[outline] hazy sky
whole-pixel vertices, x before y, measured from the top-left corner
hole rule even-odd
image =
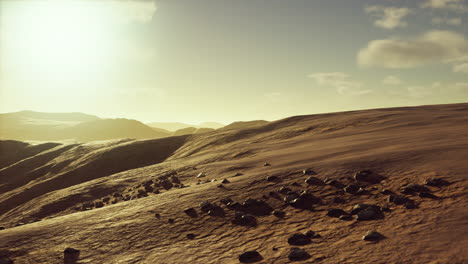
[[[0,1],[0,112],[10,112],[28,109],[49,112],[84,112],[101,116],[134,118],[143,121],[179,121],[193,123],[212,121],[227,123],[237,120],[267,119],[272,120],[294,115],[391,106],[468,102],[468,0],[228,0],[88,1],[23,0],[19,1]]]

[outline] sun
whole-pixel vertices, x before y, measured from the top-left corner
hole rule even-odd
[[[86,77],[90,78],[97,73],[101,73],[112,66],[110,55],[114,52],[112,50],[113,28],[110,23],[112,19],[112,14],[106,6],[92,1],[63,0],[57,1],[45,0],[43,1],[7,1],[1,3],[1,43],[0,50],[2,69],[8,71],[8,74],[19,75],[27,78],[56,79],[66,79],[70,80]]]

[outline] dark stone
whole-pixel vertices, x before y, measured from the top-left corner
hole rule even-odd
[[[227,184],[231,182],[230,181],[226,179],[224,179],[220,182],[223,184]]]
[[[344,187],[344,191],[347,193],[353,194],[357,194],[360,189],[360,186],[356,184],[351,184]]]
[[[242,209],[242,205],[240,203],[236,202],[231,202],[227,204],[227,208],[234,210],[237,210],[238,211]]]
[[[168,219],[168,223],[172,224],[176,221],[174,219],[170,218]]]
[[[64,264],[73,264],[77,262],[79,258],[80,252],[80,250],[72,248],[66,248],[64,251]]]
[[[278,192],[282,194],[287,194],[293,191],[289,188],[287,187],[282,187],[278,189]]]
[[[294,182],[290,184],[292,185],[291,186],[301,187],[301,184],[297,183],[299,182]]]
[[[161,180],[159,183],[164,189],[168,190],[172,188],[173,187],[173,183],[167,179],[163,179],[165,180]]]
[[[302,172],[304,175],[316,175],[317,173],[311,169],[309,168],[304,169]]]
[[[257,224],[256,218],[253,216],[249,214],[246,214],[242,212],[236,211],[234,217],[234,218],[232,221],[233,224],[244,226],[248,226],[255,227]]]
[[[263,258],[258,252],[254,250],[255,251],[249,251],[242,253],[239,257],[239,261],[242,263],[252,263],[257,262],[263,260]]]
[[[327,212],[327,216],[334,217],[341,217],[339,216],[347,214],[346,212],[341,209],[329,209]]]
[[[239,172],[238,172],[233,176],[242,176],[243,174]]]
[[[154,189],[153,193],[158,194],[161,192],[157,189]]]
[[[193,208],[188,208],[184,210],[184,213],[191,217],[196,218],[194,217],[198,217],[198,215],[197,211]]]
[[[356,219],[359,221],[364,221],[375,220],[383,218],[383,215],[379,208],[373,207],[369,207],[365,209],[361,211],[360,210],[357,214],[356,213],[357,217]]]
[[[226,187],[222,184],[217,185],[218,188],[224,188]]]
[[[360,181],[372,183],[377,183],[383,180],[383,177],[380,176],[373,172],[369,170],[361,170],[354,175],[354,179],[357,181]]]
[[[430,190],[422,185],[416,184],[413,183],[405,186],[401,188],[401,192],[405,194],[410,194],[422,192],[430,192]]]
[[[404,196],[400,195],[391,195],[388,197],[388,201],[394,203],[398,205],[401,205],[406,203],[412,200]]]
[[[270,176],[266,177],[266,181],[275,182],[275,181],[279,181],[279,177],[272,175],[274,176]]]
[[[289,203],[295,199],[299,198],[299,194],[294,192],[287,194],[284,198],[283,200],[284,202],[289,204]]]
[[[335,179],[328,179],[328,178],[324,180],[325,184],[341,189],[342,188],[344,188],[344,184],[343,184],[337,180]]]
[[[96,203],[95,201],[95,206],[96,208],[100,208],[104,206],[103,202],[99,201],[97,201]]]
[[[380,209],[380,207],[376,205],[367,204],[361,203],[354,205],[351,211],[351,214],[354,215],[358,214],[360,212],[365,210],[370,209],[377,211],[381,210]]]
[[[384,238],[385,237],[381,234],[375,231],[368,231],[362,238],[363,240],[370,241],[378,241]]]
[[[354,219],[353,218],[352,215],[346,214],[344,215],[340,215],[339,218],[341,220],[349,221]]]
[[[441,178],[430,178],[425,180],[425,185],[431,186],[438,187],[446,186],[450,184],[449,182]]]
[[[420,192],[418,196],[422,198],[426,198],[435,199],[439,198],[439,197],[433,194],[426,192]]]
[[[159,213],[155,213],[155,217],[159,219],[161,217]]]
[[[300,248],[294,247],[290,249],[290,252],[288,256],[289,260],[294,261],[302,261],[310,258],[312,256],[302,249]]]
[[[110,201],[110,197],[105,197],[101,200],[104,202],[109,202]]]
[[[255,199],[248,198],[250,199],[248,199],[242,203],[242,207],[241,211],[242,211],[246,213],[258,216],[267,215],[269,215],[273,210],[273,208],[269,206],[266,202]]]
[[[143,186],[149,186],[153,184],[154,183],[153,180],[149,180],[145,182],[144,181]]]
[[[288,243],[292,245],[297,245],[297,246],[310,244],[312,242],[310,237],[304,234],[303,234],[297,233],[299,234],[294,234],[288,238]]]
[[[392,191],[387,189],[384,189],[380,192],[385,195],[390,195],[394,193]]]
[[[341,204],[346,202],[343,198],[339,197],[333,197],[331,201],[333,202],[331,203]]]
[[[219,206],[215,205],[214,207],[209,210],[211,211],[208,211],[208,215],[213,216],[224,217],[225,215],[225,213],[223,209]]]
[[[14,264],[13,260],[9,259],[11,258],[5,257],[0,257],[0,264]]]
[[[0,230],[4,230],[6,228],[4,227],[0,227]]]
[[[266,166],[270,166],[272,165],[268,163],[264,163],[265,168]]]
[[[204,201],[199,204],[199,206],[201,211],[205,213],[209,213],[207,212],[209,211],[215,207],[213,204],[207,201]]]
[[[113,196],[114,197],[122,197],[122,194],[118,193],[114,193]]]
[[[155,189],[151,186],[144,186],[145,191],[148,192],[153,192],[154,190]]]
[[[304,233],[304,234],[309,237],[312,238],[319,238],[320,236],[320,235],[311,230],[308,231]]]
[[[272,213],[273,215],[279,218],[283,218],[285,216],[285,212],[280,210],[274,210]]]
[[[324,186],[325,185],[324,181],[323,181],[320,179],[316,177],[311,176],[309,177],[305,180],[306,185],[307,184],[312,185]]]
[[[314,204],[316,204],[320,202],[320,199],[319,199],[306,191],[303,191],[299,196],[299,197],[289,202],[290,205],[295,208],[300,209],[307,209],[311,210]]]
[[[171,180],[173,183],[180,184],[181,183],[180,179],[176,176],[171,176]]]
[[[186,234],[186,237],[191,240],[195,239],[196,235],[192,233],[188,233],[190,234]]]
[[[419,207],[414,203],[415,202],[410,201],[408,203],[407,201],[404,205],[406,209],[415,209]]]
[[[268,193],[269,196],[276,199],[281,199],[281,196],[276,192],[272,191]]]
[[[234,202],[231,198],[227,197],[228,198],[223,198],[219,201],[223,204],[228,205],[229,203],[233,203]]]

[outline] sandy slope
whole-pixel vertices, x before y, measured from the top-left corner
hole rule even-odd
[[[384,109],[292,117],[243,130],[217,131],[196,135],[137,141],[127,140],[53,146],[42,151],[19,155],[25,145],[9,143],[8,152],[1,141],[1,160],[5,165],[0,171],[0,226],[8,227],[0,232],[0,255],[8,256],[17,263],[62,263],[63,249],[69,246],[82,250],[79,263],[239,263],[238,255],[248,250],[257,250],[264,258],[257,263],[290,263],[288,237],[294,233],[312,230],[322,236],[301,247],[312,256],[303,263],[467,263],[468,217],[466,193],[468,173],[468,104]],[[216,203],[225,196],[241,202],[248,198],[261,199],[272,207],[286,211],[284,219],[271,215],[257,217],[258,224],[255,228],[231,224],[235,211],[225,208],[225,217],[202,214],[197,205],[206,200]],[[368,192],[356,196],[333,186],[316,186],[303,183],[308,176],[301,173],[303,168],[312,168],[320,179],[332,178],[346,185],[355,181],[351,178],[357,170],[369,169],[383,176],[385,180],[375,184],[360,183]],[[399,194],[403,185],[410,183],[422,184],[430,177],[441,177],[452,184],[441,187],[427,186],[436,198],[423,198],[416,195],[404,194],[414,201],[418,208],[410,209],[388,202],[388,196],[379,192],[385,188]],[[340,208],[348,211],[359,201],[390,208],[383,219],[368,221],[347,221],[327,216],[327,209]],[[296,209],[268,195],[277,190],[283,185],[297,191],[308,190],[321,201],[311,210]],[[149,192],[137,198],[144,188],[142,183],[174,172],[187,188],[160,189],[160,194]],[[375,230],[387,237],[377,243],[360,239],[369,230]],[[182,210],[193,206],[200,214],[197,218],[188,217]],[[115,192],[129,197],[128,201],[113,197]],[[343,198],[344,204],[332,203],[333,196]],[[280,179],[274,182],[266,181],[266,176],[276,176]],[[197,235],[193,240],[186,237],[189,232]],[[196,182],[212,179],[217,181],[198,184]],[[220,179],[230,180],[220,188]],[[83,207],[92,201],[91,211]],[[207,177],[196,178],[201,171]],[[94,208],[103,201],[103,208]],[[15,227],[20,222],[31,223]],[[262,166],[268,161],[272,166]],[[244,175],[234,176],[238,171]]]

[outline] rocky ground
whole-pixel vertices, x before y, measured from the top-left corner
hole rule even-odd
[[[466,193],[468,174],[468,104],[372,110],[293,117],[242,130],[217,131],[196,135],[150,140],[124,140],[65,145],[56,144],[32,145],[11,141],[1,141],[0,146],[0,263],[115,263],[433,263],[468,263],[468,217]]]

